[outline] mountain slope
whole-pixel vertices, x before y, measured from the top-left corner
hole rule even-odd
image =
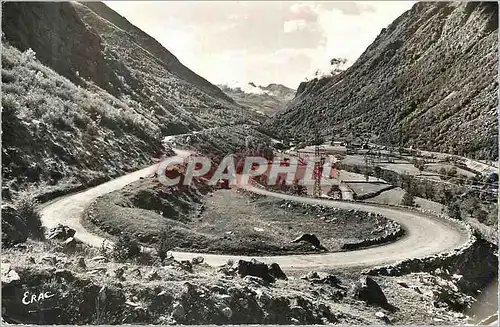
[[[272,115],[279,111],[283,111],[289,101],[292,100],[295,95],[295,90],[292,89],[280,84],[273,83],[266,86],[257,86],[252,83],[243,86],[233,85],[219,85],[220,89],[239,104],[250,109],[264,113],[268,115]]]
[[[165,135],[175,133],[177,129],[184,131],[209,127],[213,123],[224,124],[233,120],[237,121],[247,116],[247,112],[239,107],[219,89],[181,64],[173,55],[156,41],[101,3],[67,3],[6,3],[3,7],[2,28],[8,42],[22,51],[32,47],[41,62],[78,85],[83,86],[93,83],[107,91],[114,96],[136,102],[135,106],[145,115],[154,109],[156,120],[160,120],[161,126],[176,125],[169,131],[163,126]]]
[[[296,97],[290,104],[287,111],[277,116],[271,124],[275,130],[288,130],[294,135],[306,140],[316,126],[327,137],[363,138],[386,144],[410,146],[482,158],[498,158],[498,132],[496,115],[497,99],[497,75],[498,55],[497,51],[498,3],[422,3],[416,4],[380,33],[374,41],[350,68],[336,76],[304,82],[299,86]]]
[[[182,65],[172,54],[153,39],[101,3],[84,3],[68,2],[60,3],[10,2],[2,4],[2,126],[3,130],[2,149],[2,171],[5,195],[27,187],[44,188],[58,188],[86,186],[150,164],[153,157],[158,157],[163,150],[161,141],[165,136],[220,126],[233,125],[259,119],[257,114],[238,105],[218,88]]]

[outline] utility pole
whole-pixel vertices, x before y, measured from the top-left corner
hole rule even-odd
[[[322,192],[321,187],[322,170],[325,160],[325,152],[321,150],[320,146],[321,140],[320,134],[318,129],[317,122],[314,129],[314,155],[316,160],[313,172],[314,183],[313,192],[313,197],[321,197]]]

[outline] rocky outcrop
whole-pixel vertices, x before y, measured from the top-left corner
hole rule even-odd
[[[14,270],[9,268],[10,273],[6,270],[2,272],[2,316],[6,321],[27,324],[196,324],[322,324],[335,323],[339,321],[335,313],[323,299],[314,299],[293,291],[285,293],[266,287],[257,286],[250,280],[243,279],[236,282],[226,279],[186,282],[171,280],[167,284],[154,282],[135,283],[108,283],[64,269],[55,269],[50,271],[42,269],[22,268]],[[30,303],[25,305],[20,302],[23,298]],[[31,294],[37,299],[31,304]],[[45,295],[39,297],[40,292]]]
[[[318,129],[324,136],[377,141],[384,144],[418,148],[487,159],[498,159],[498,125],[496,115],[497,102],[498,28],[498,4],[494,2],[457,3],[419,2],[384,29],[353,65],[343,72],[330,78],[316,79],[300,85],[296,96],[284,113],[278,114],[272,122],[271,127],[278,132],[286,130],[300,139],[308,139],[313,128]]]
[[[339,279],[339,278],[332,274],[320,273],[312,271],[306,275],[300,278],[309,281],[314,284],[325,284],[339,288],[343,288]]]
[[[29,231],[28,227],[25,222],[21,217],[13,206],[9,205],[2,205],[1,209],[2,231],[2,246],[7,247],[22,243],[26,241],[29,235]]]

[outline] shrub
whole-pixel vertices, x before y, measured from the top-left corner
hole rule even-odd
[[[405,206],[415,206],[415,199],[413,195],[407,192],[405,192],[402,199],[401,204]]]
[[[424,169],[425,170],[426,165],[424,160],[422,160],[414,159],[413,164],[421,173]]]
[[[473,212],[480,207],[479,206],[479,201],[476,197],[472,196],[470,196],[462,202],[461,208],[465,211],[470,215],[472,216]]]
[[[448,177],[456,177],[457,175],[457,169],[456,167],[452,167],[447,173]]]
[[[461,212],[460,207],[457,201],[453,201],[448,205],[447,210],[448,208],[448,215],[452,218],[457,219],[461,219]]]
[[[36,52],[30,48],[29,48],[21,54],[21,59],[20,57],[21,64],[24,64],[32,62],[36,60]]]
[[[439,170],[439,176],[442,180],[446,180],[448,178],[446,169],[443,167],[442,166]]]
[[[299,180],[297,179],[295,179],[291,188],[291,193],[296,195],[303,196],[307,195],[307,188],[303,185],[299,184]]]
[[[488,213],[486,210],[479,208],[474,211],[473,216],[476,217],[479,222],[483,223],[487,222],[488,214]]]
[[[136,241],[126,234],[119,235],[118,241],[114,244],[112,255],[115,260],[120,261],[124,261],[138,257],[140,253],[140,247]]]
[[[39,202],[29,191],[23,191],[18,194],[14,199],[14,205],[18,211],[20,216],[24,221],[28,228],[30,237],[37,240],[44,240],[44,227],[42,226],[41,217],[37,207]]]

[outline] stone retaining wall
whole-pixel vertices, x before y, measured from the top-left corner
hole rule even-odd
[[[386,234],[382,236],[370,239],[366,239],[362,241],[350,243],[346,243],[340,248],[347,250],[354,250],[370,246],[376,245],[393,242],[405,234],[405,230],[398,224],[390,220],[386,229]]]
[[[402,206],[384,205],[383,206],[403,208],[430,216],[434,216],[438,219],[450,221],[451,223],[460,225],[467,231],[468,239],[463,245],[448,252],[438,254],[421,258],[408,259],[394,264],[376,267],[365,271],[364,272],[370,275],[378,275],[397,276],[413,272],[430,271],[440,268],[451,266],[453,262],[462,257],[468,250],[472,248],[476,241],[476,237],[468,224],[462,221],[454,219],[434,211],[418,208]]]
[[[468,240],[461,246],[450,251],[421,258],[417,258],[405,260],[398,263],[376,267],[371,269],[364,270],[363,273],[370,275],[399,276],[415,272],[427,272],[434,273],[450,277],[454,275],[459,276],[459,280],[457,284],[462,291],[471,293],[485,286],[498,276],[498,247],[486,241],[478,234],[473,232],[472,228],[465,222],[456,220],[429,210],[411,208],[411,209],[428,215],[432,215],[444,220],[448,220],[455,224],[461,225],[467,230],[468,236]]]

